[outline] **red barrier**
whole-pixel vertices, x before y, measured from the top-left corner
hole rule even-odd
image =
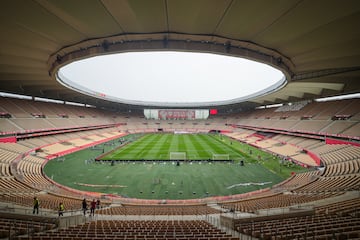
[[[228,133],[232,133],[234,131],[226,130],[221,130],[219,131],[223,134]]]
[[[348,141],[340,140],[336,139],[326,138],[325,143],[328,144],[342,144],[351,145],[359,147],[360,145],[360,143],[357,143]]]
[[[307,154],[315,161],[318,166],[320,166],[320,161],[321,161],[319,157],[314,153],[309,151],[307,151]]]
[[[12,137],[8,137],[0,138],[0,142],[3,143],[16,143],[17,141],[16,137],[14,136],[10,136]]]

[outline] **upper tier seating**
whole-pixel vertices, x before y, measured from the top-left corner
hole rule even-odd
[[[279,112],[276,108],[262,109],[255,110],[238,114],[237,118],[233,118],[233,122],[227,122],[230,124],[237,124],[256,127],[260,127],[289,130],[298,131],[318,132],[357,137],[360,135],[360,127],[359,123],[360,115],[360,99],[352,99],[350,100],[346,100],[327,102],[313,102],[308,104],[304,107],[297,111]],[[349,116],[348,120],[333,120],[333,116]],[[302,120],[303,116],[306,119]]]

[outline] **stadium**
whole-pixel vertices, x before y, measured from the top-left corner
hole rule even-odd
[[[85,1],[1,0],[0,76],[0,239],[153,239],[233,240],[238,239],[360,239],[360,40],[360,1],[311,0],[268,1],[215,0],[201,1],[157,0],[91,0]],[[85,61],[116,55],[125,56],[138,53],[187,54],[203,54],[204,58],[198,61],[195,55],[186,55],[186,61],[179,64],[171,62],[156,63],[151,60],[141,65],[144,55],[130,66],[131,59],[126,59],[118,67],[117,79],[110,80],[111,71],[93,67],[78,70],[82,83],[75,80],[66,70]],[[242,72],[224,59],[246,59],[280,72],[281,76],[270,82],[270,74],[265,75],[264,82],[257,83],[254,92],[239,93],[247,86]],[[194,94],[199,97],[209,94],[206,100],[158,100],[156,91],[182,96],[193,91],[199,79],[206,76]],[[189,82],[183,73],[187,68],[199,70],[202,61],[208,64],[201,74]],[[125,89],[136,78],[126,77],[129,68],[148,81],[134,84],[134,91]],[[150,75],[152,71],[166,78],[159,86]],[[135,93],[144,96],[149,93],[150,101],[135,97]],[[212,56],[221,57],[220,62],[209,64]],[[99,73],[94,86],[89,79]],[[235,83],[226,81],[235,76]],[[230,95],[230,90],[235,90],[235,96]]]

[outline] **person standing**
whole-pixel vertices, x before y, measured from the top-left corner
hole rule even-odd
[[[58,208],[58,212],[59,218],[61,215],[62,217],[65,209],[65,208],[63,203],[61,201]]]
[[[86,215],[87,207],[87,203],[85,197],[82,202],[82,208],[84,216]]]
[[[39,214],[39,201],[37,197],[34,197],[33,206],[33,213],[34,215],[36,211],[36,214]]]
[[[100,209],[100,199],[97,199],[96,204],[96,209]]]
[[[91,215],[94,216],[95,209],[96,207],[96,202],[94,198],[92,202],[91,201],[90,215],[91,217]]]

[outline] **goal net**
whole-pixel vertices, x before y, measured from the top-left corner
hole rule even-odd
[[[186,152],[170,152],[170,160],[186,160]]]
[[[229,160],[230,158],[229,159],[229,154],[213,154],[212,159],[213,160]]]

